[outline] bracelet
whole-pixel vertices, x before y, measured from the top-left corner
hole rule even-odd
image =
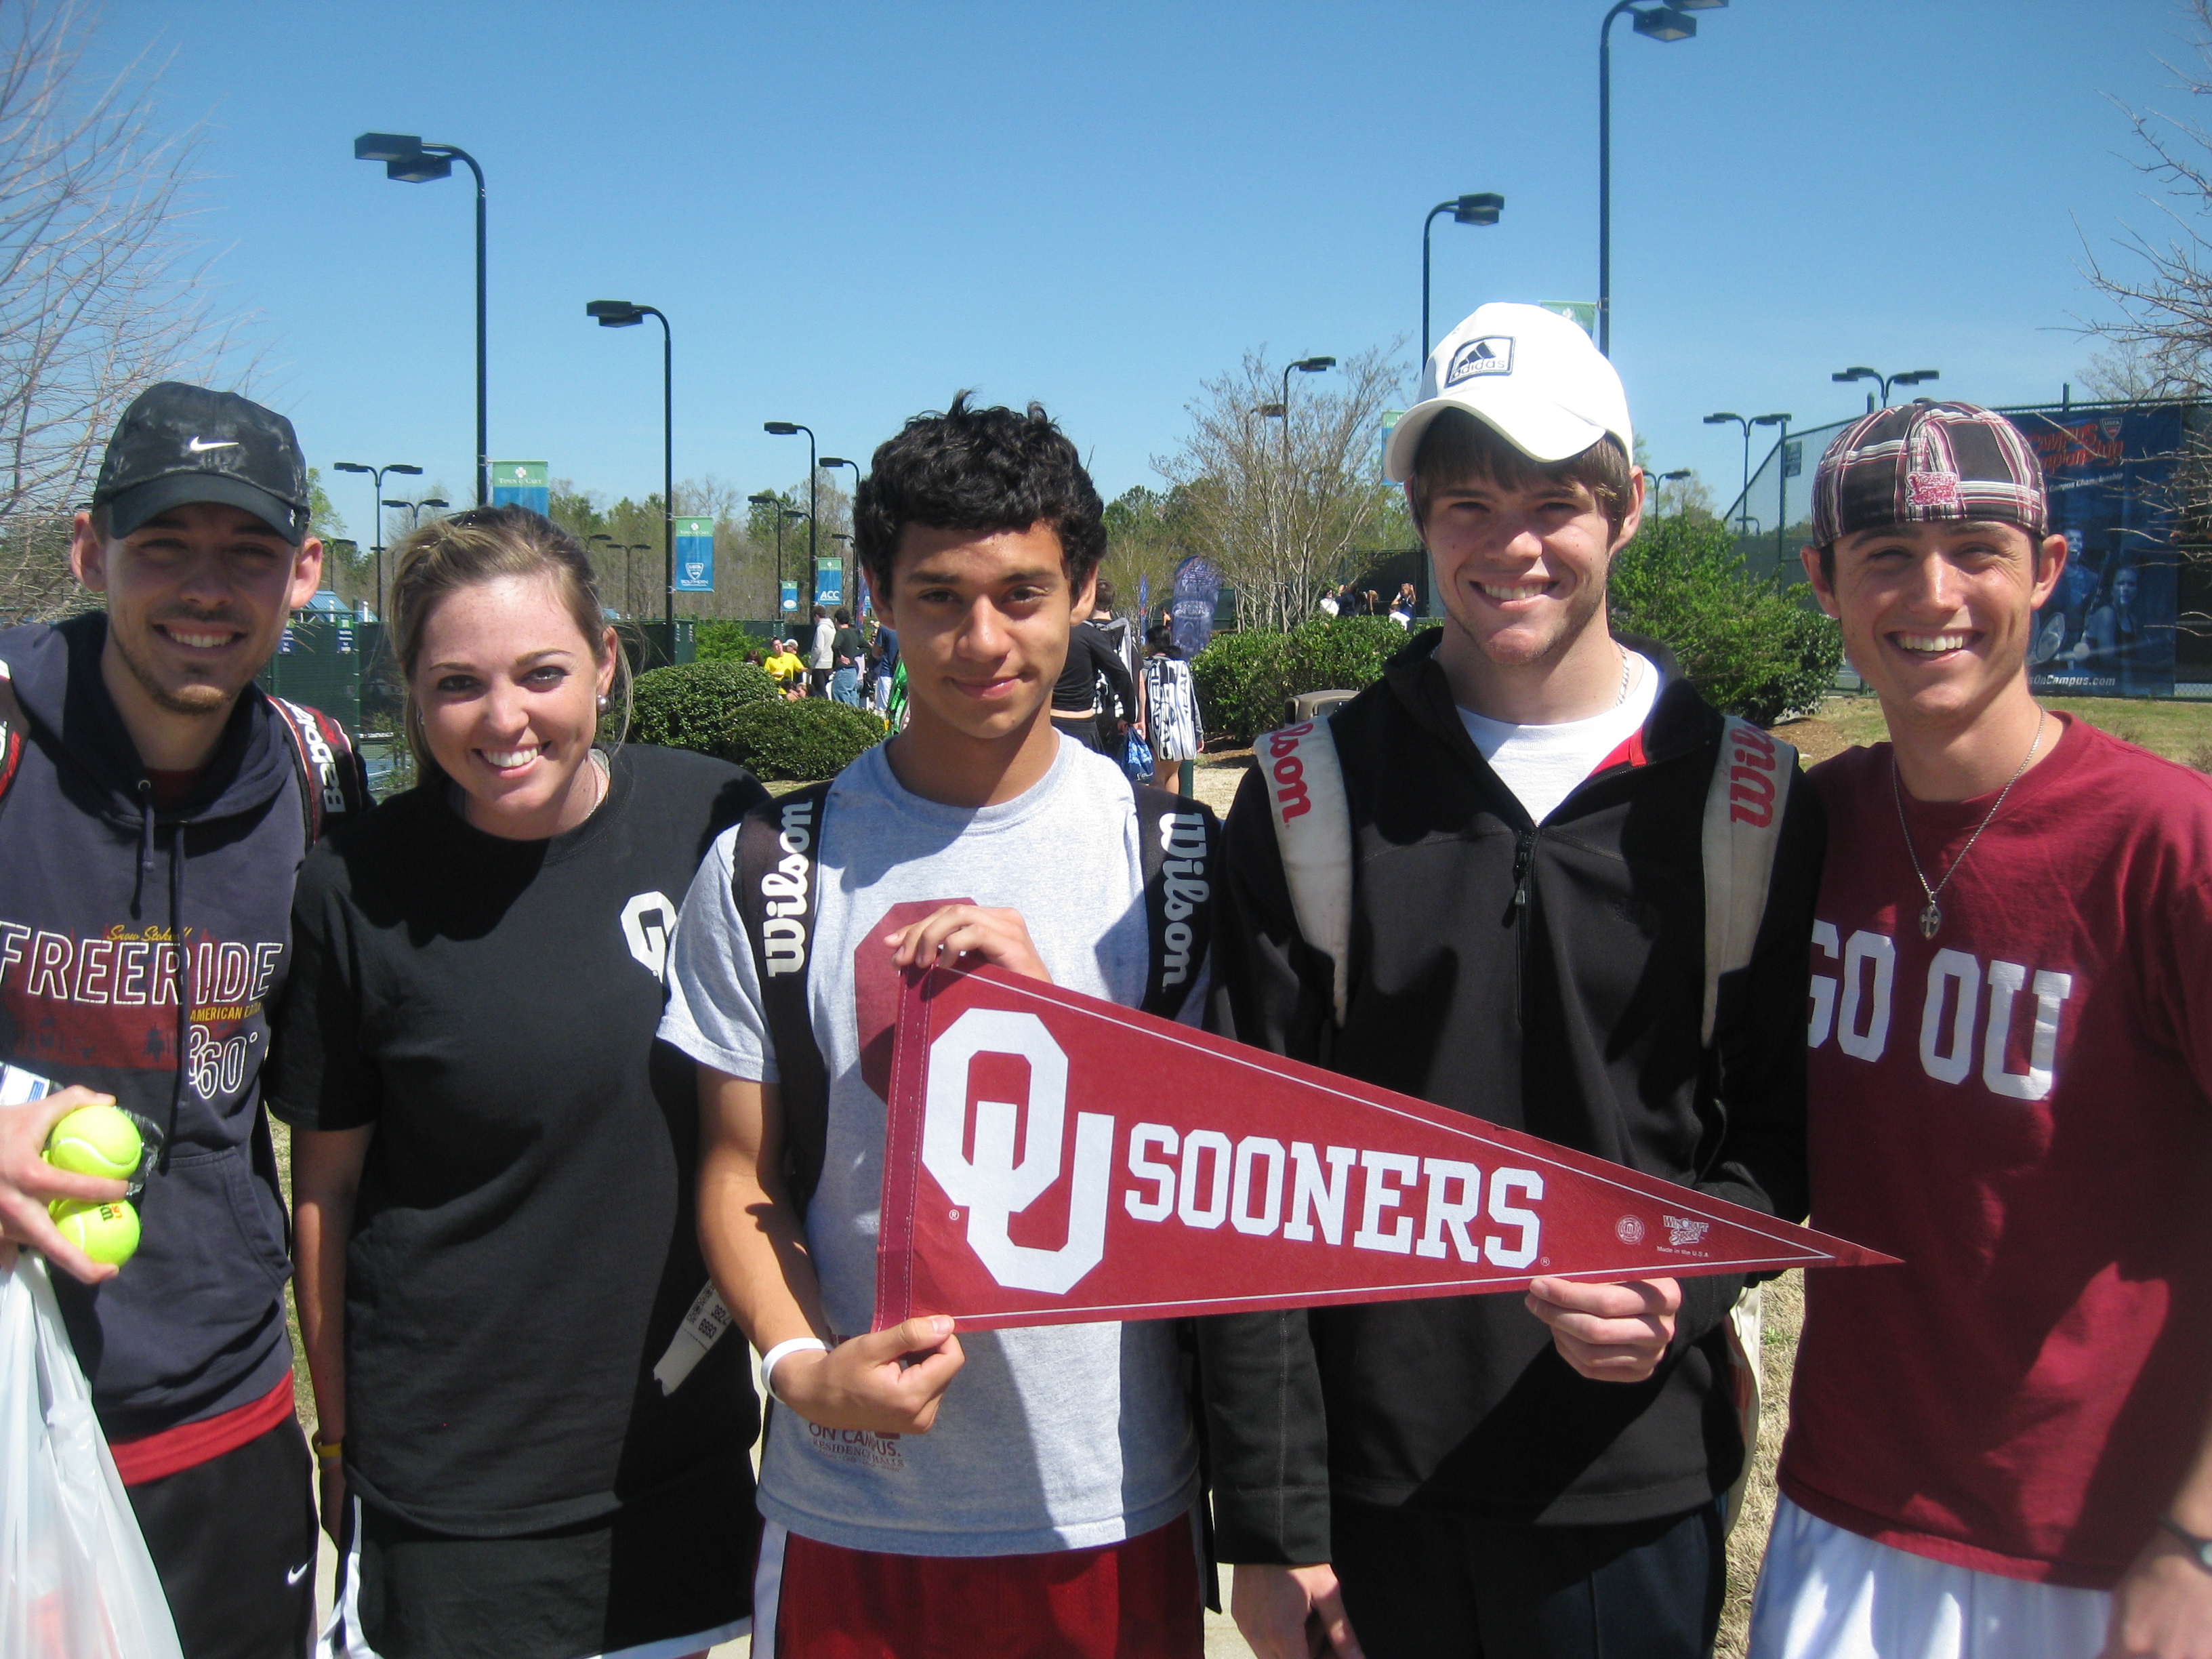
[[[2199,1566],[2212,1572],[2212,1540],[2198,1536],[2185,1528],[2170,1516],[2160,1517],[2159,1525],[2185,1545]]]
[[[775,1390],[773,1378],[775,1366],[784,1358],[795,1352],[830,1352],[830,1345],[819,1338],[808,1336],[787,1340],[775,1346],[762,1357],[761,1373],[764,1387],[771,1398],[788,1406],[788,1402]]]
[[[310,1445],[318,1462],[327,1464],[342,1461],[342,1438],[325,1441],[321,1438],[319,1430],[310,1434]]]

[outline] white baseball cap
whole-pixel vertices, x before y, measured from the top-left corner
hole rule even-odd
[[[1632,458],[1634,447],[1625,391],[1613,368],[1581,327],[1570,319],[1532,304],[1494,302],[1482,306],[1443,338],[1423,365],[1419,401],[1400,418],[1390,435],[1385,453],[1385,473],[1395,483],[1410,480],[1420,439],[1437,416],[1447,409],[1462,409],[1489,426],[1536,462],[1560,462],[1583,453],[1610,432]]]

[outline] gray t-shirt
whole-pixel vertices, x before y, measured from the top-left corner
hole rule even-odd
[[[1091,1547],[1139,1535],[1186,1511],[1196,1498],[1196,1449],[1170,1323],[1063,1325],[962,1335],[966,1359],[927,1436],[893,1437],[818,1429],[789,1410],[774,1413],[758,1488],[761,1512],[800,1535],[842,1547],[916,1555],[986,1556]],[[807,1213],[806,1235],[831,1326],[842,1335],[866,1332],[872,1322],[886,1107],[863,1077],[854,953],[894,904],[959,898],[1018,910],[1055,984],[1133,1006],[1141,1001],[1149,952],[1138,828],[1130,787],[1112,763],[1065,738],[1047,777],[1014,800],[972,811],[928,801],[902,788],[878,747],[837,777],[823,813],[818,915],[807,974],[812,1021],[831,1082],[825,1169]],[[716,840],[684,904],[670,962],[670,1000],[659,1035],[694,1059],[738,1078],[775,1083],[779,1074],[732,878],[735,830]],[[1185,1006],[1194,1018],[1205,990],[1201,975]]]

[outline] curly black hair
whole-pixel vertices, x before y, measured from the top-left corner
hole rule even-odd
[[[1058,535],[1071,587],[1079,590],[1099,564],[1107,546],[1101,499],[1073,445],[1039,404],[1030,403],[1024,413],[1002,406],[973,408],[963,390],[945,412],[918,415],[874,452],[869,472],[858,489],[854,508],[855,550],[878,593],[889,592],[896,552],[907,525],[989,533],[1026,530],[1042,520]]]

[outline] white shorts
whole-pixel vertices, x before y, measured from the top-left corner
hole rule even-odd
[[[1881,1544],[1814,1517],[1786,1498],[1780,1499],[1760,1572],[1749,1633],[1749,1659],[2094,1659],[2104,1648],[2111,1602],[2109,1593],[2027,1582],[1948,1564]]]

